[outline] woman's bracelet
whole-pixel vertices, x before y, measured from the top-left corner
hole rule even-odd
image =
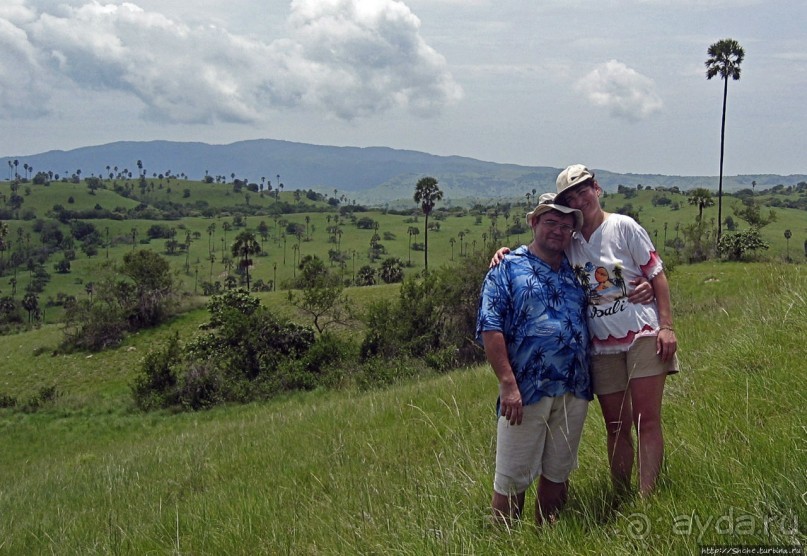
[[[664,330],[668,330],[672,332],[674,332],[674,328],[671,326],[660,326],[659,329],[659,331]]]

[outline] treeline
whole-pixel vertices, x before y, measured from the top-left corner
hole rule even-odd
[[[173,335],[165,345],[147,355],[132,388],[135,404],[142,409],[172,408],[198,410],[224,403],[263,400],[287,391],[350,386],[362,388],[382,385],[428,372],[440,372],[482,360],[484,355],[474,338],[479,289],[487,267],[485,259],[469,257],[458,267],[445,268],[403,282],[398,298],[373,303],[365,313],[344,315],[346,300],[340,298],[341,290],[326,268],[318,265],[315,275],[307,276],[309,287],[292,302],[303,308],[306,292],[312,299],[329,298],[333,301],[317,320],[313,312],[307,313],[318,326],[303,326],[281,319],[243,289],[231,290],[212,297],[208,307],[210,318],[201,335],[186,339]],[[364,334],[337,334],[327,324],[350,325],[350,319],[363,326]]]

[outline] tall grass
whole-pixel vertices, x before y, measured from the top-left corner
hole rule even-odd
[[[667,454],[658,492],[648,500],[616,500],[611,494],[605,455],[604,428],[596,405],[591,406],[580,452],[581,467],[572,477],[571,498],[557,525],[538,530],[532,524],[532,491],[524,521],[507,530],[488,522],[494,455],[496,381],[486,365],[371,392],[318,391],[265,403],[190,414],[140,413],[119,409],[0,413],[0,554],[8,554],[562,554],[698,554],[698,545],[804,544],[807,521],[807,437],[805,433],[804,340],[807,335],[807,277],[802,266],[720,265],[679,266],[671,277],[683,371],[668,380],[664,409]],[[122,403],[126,389],[98,384],[100,374],[90,382]]]

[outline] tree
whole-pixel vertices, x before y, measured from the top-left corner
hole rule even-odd
[[[437,201],[441,200],[443,196],[443,192],[439,189],[437,180],[432,177],[424,177],[417,182],[414,195],[415,202],[420,203],[420,205],[425,217],[424,240],[424,268],[428,272],[428,219]]]
[[[133,281],[134,305],[131,311],[132,324],[137,328],[159,324],[167,316],[169,304],[172,300],[174,292],[174,282],[169,262],[158,254],[149,250],[138,250],[124,255],[123,262],[120,272]],[[127,288],[120,286],[117,291],[122,292]]]
[[[702,188],[698,188],[689,192],[688,197],[688,204],[697,206],[699,211],[697,220],[700,222],[702,219],[702,213],[704,208],[714,206],[714,201],[711,193],[708,189]]]
[[[295,281],[300,290],[299,294],[290,290],[288,296],[289,302],[311,318],[314,326],[320,335],[330,326],[337,324],[347,325],[351,320],[349,301],[343,294],[344,287],[338,277],[330,272],[323,261],[314,255],[305,255],[299,264],[300,274]]]
[[[38,298],[34,293],[26,293],[22,300],[22,304],[23,308],[27,311],[28,315],[28,319],[29,325],[33,319],[33,315],[37,313],[39,309]]]
[[[383,260],[379,273],[381,278],[386,284],[402,282],[404,275],[402,262],[396,257],[391,257]]]
[[[411,267],[411,248],[412,236],[419,235],[419,229],[415,226],[409,226],[408,229],[409,242],[408,243],[408,263]]]
[[[361,286],[371,286],[376,284],[376,271],[371,265],[365,265],[360,268],[356,277],[356,285]],[[807,253],[807,249],[805,252]]]
[[[790,260],[789,253],[789,241],[792,237],[792,233],[790,229],[786,229],[784,232],[784,236],[786,240],[786,257],[788,261]]]
[[[770,208],[767,216],[763,216],[761,210],[760,205],[756,202],[754,198],[745,198],[742,205],[734,207],[735,216],[743,220],[753,227],[762,228],[777,220],[776,212]]]
[[[6,222],[0,221],[0,257],[1,257],[4,252],[8,249],[8,244],[6,239],[9,232],[9,228]],[[2,262],[2,257],[0,260]]]
[[[256,240],[255,235],[251,232],[243,231],[238,234],[232,247],[232,256],[240,258],[239,266],[245,274],[247,290],[250,290],[250,281],[249,268],[252,264],[252,256],[261,253],[261,246]]]
[[[714,76],[720,75],[724,82],[722,113],[720,159],[718,198],[718,227],[717,238],[718,244],[722,234],[722,197],[723,171],[727,93],[728,79],[739,80],[741,70],[740,66],[744,58],[744,50],[735,39],[726,38],[710,45],[707,52],[709,57],[705,63],[707,80],[711,80]]]

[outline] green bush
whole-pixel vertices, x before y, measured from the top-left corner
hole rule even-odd
[[[144,359],[141,376],[137,377],[132,387],[133,394],[136,405],[143,410],[148,410],[172,406],[178,402],[177,379],[175,368],[181,361],[181,349],[179,343],[179,337],[177,333],[171,336],[167,345],[160,349],[148,353]]]
[[[6,394],[0,394],[0,408],[12,408],[16,406],[18,402],[17,398]]]
[[[205,362],[190,362],[186,368],[176,397],[183,407],[194,410],[205,409],[226,401],[227,397],[223,387],[221,374],[216,369]]]
[[[136,406],[145,410],[166,407],[179,407],[195,410],[205,409],[224,402],[246,402],[270,397],[283,391],[315,388],[321,385],[331,370],[350,358],[355,349],[347,342],[325,334],[317,341],[312,329],[279,320],[244,290],[236,290],[213,298],[208,306],[212,322],[204,326],[206,332],[181,347],[176,334],[166,347],[148,354],[144,361],[142,371],[132,388]]]
[[[374,357],[392,358],[401,356],[425,358],[430,366],[443,370],[483,359],[484,354],[475,341],[475,325],[481,287],[487,268],[487,262],[481,257],[468,257],[458,267],[444,267],[421,278],[411,278],[404,281],[397,302],[383,301],[370,306],[366,314],[367,333],[361,347],[361,357],[365,360]]]
[[[120,343],[128,329],[128,324],[124,313],[120,307],[100,301],[93,304],[87,301],[80,301],[65,305],[65,325],[63,329],[64,340],[60,348],[67,353],[73,350],[85,350],[97,352],[110,347],[116,346]]]
[[[753,227],[749,229],[736,232],[730,232],[722,235],[718,244],[718,251],[722,256],[727,258],[732,261],[740,261],[750,252],[755,251],[760,249],[765,250],[769,249],[769,244],[763,240],[758,227]]]

